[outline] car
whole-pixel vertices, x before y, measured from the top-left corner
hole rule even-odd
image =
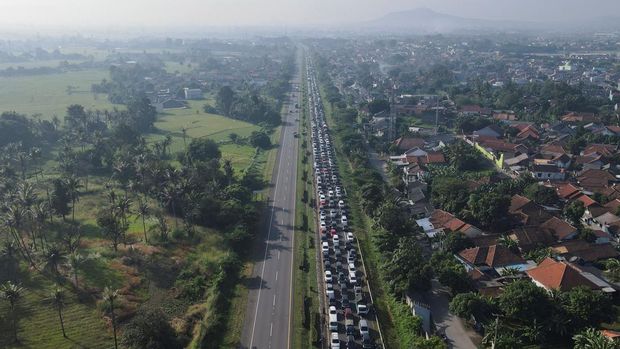
[[[335,306],[330,306],[329,309],[329,314],[332,315],[337,315],[337,310]]]
[[[332,290],[332,291],[334,290],[333,285],[332,283],[326,283],[326,290]]]
[[[322,229],[326,229],[327,227],[326,223],[323,219],[321,222],[320,220],[320,228]]]
[[[336,211],[335,209],[331,209],[329,213],[329,214],[331,218],[335,218],[336,216]]]
[[[329,317],[329,327],[330,331],[338,331],[338,322],[337,315],[335,314],[330,314]]]
[[[335,267],[336,267],[336,271],[340,272],[341,270],[342,272],[342,262],[338,261],[337,260]]]
[[[354,287],[354,293],[356,297],[362,297],[362,294],[363,290],[361,286],[357,285],[355,286]]]
[[[370,336],[370,334],[366,334],[368,335],[362,336],[362,348],[365,349],[370,349],[374,348],[374,345]]]
[[[355,272],[349,272],[349,280],[350,284],[355,285],[357,284],[357,277]]]
[[[329,252],[329,246],[328,242],[323,242],[322,245],[322,250],[324,254],[330,253]]]
[[[363,319],[362,318],[359,322],[359,326],[360,336],[364,337],[364,335],[369,335],[370,332],[367,320]]]
[[[350,242],[353,242],[354,240],[354,234],[351,232],[347,232],[346,236],[346,240]]]
[[[348,269],[350,273],[355,273],[356,271],[356,267],[354,263],[349,263],[348,265]]]
[[[356,258],[355,254],[352,254],[350,252],[347,256],[347,262],[350,263],[355,263],[356,259]]]
[[[343,215],[341,218],[341,224],[346,227],[348,225],[348,221],[347,217]]]
[[[354,320],[352,319],[346,319],[345,322],[346,335],[353,335],[355,330],[354,325]]]
[[[344,309],[344,315],[345,319],[351,319],[353,318],[353,314],[351,309],[352,308],[348,307]]]
[[[363,316],[367,315],[369,311],[367,305],[364,304],[360,302],[361,303],[357,303],[357,314],[361,316]]]
[[[333,332],[331,333],[330,348],[333,349],[340,349],[340,344],[339,335],[337,332]]]
[[[333,241],[333,243],[336,247],[336,245],[340,245],[340,240],[338,235],[336,234],[337,235],[333,235],[332,239]]]
[[[326,296],[328,299],[330,303],[330,304],[335,303],[335,294],[334,290],[326,290]]]
[[[347,335],[347,349],[353,349],[357,347],[357,344],[356,344],[354,335]]]
[[[326,283],[331,283],[333,281],[332,274],[330,270],[326,270],[324,273],[324,278]]]

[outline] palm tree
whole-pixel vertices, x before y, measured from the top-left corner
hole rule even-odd
[[[22,206],[16,203],[6,208],[6,215],[4,218],[4,225],[8,227],[11,235],[19,249],[24,258],[32,265],[34,265],[34,262],[30,253],[29,247],[23,239],[21,233],[25,222],[26,216],[26,212]]]
[[[18,252],[18,248],[16,247],[14,241],[6,240],[3,245],[2,249],[0,249],[0,261],[3,261],[7,272],[8,279],[11,280],[13,277],[12,272],[17,270],[18,262],[17,256]]]
[[[102,295],[105,302],[107,302],[110,308],[111,318],[113,330],[114,342],[115,349],[118,349],[117,336],[116,326],[116,322],[114,310],[114,306],[115,302],[118,297],[118,290],[112,290],[108,287],[105,287]]]
[[[51,272],[58,277],[60,273],[58,269],[60,265],[64,264],[67,258],[64,252],[59,246],[55,245],[49,248],[43,255],[43,269]]]
[[[24,288],[19,285],[15,284],[10,281],[8,281],[0,287],[0,296],[9,302],[10,309],[12,321],[13,332],[13,336],[14,342],[18,342],[17,333],[17,316],[16,307],[18,303],[23,296]]]
[[[61,288],[57,287],[51,291],[49,299],[50,303],[55,307],[58,313],[62,334],[64,338],[68,338],[65,331],[63,315],[62,311],[66,304],[65,302],[66,298],[64,292]]]
[[[505,235],[504,235],[499,238],[498,238],[497,242],[498,244],[507,248],[516,253],[518,253],[519,250],[517,241],[516,241]]]
[[[78,272],[81,267],[85,264],[88,259],[84,255],[74,252],[69,255],[69,265],[71,268],[73,272],[74,276],[75,287],[79,289],[78,278]]]
[[[593,328],[589,328],[584,331],[574,336],[573,337],[574,345],[574,349],[616,349],[620,348],[620,344],[608,339],[602,335],[600,331]]]
[[[150,215],[150,208],[146,200],[139,200],[138,211],[137,209],[138,216],[136,220],[140,218],[141,218],[143,227],[144,238],[146,243],[148,244],[148,238],[146,226],[145,221]]]
[[[79,191],[82,187],[80,181],[77,177],[73,175],[65,179],[65,183],[67,188],[67,190],[72,202],[72,221],[75,226],[75,209],[76,203],[79,199],[80,192]]]

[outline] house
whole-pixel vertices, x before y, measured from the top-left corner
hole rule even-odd
[[[597,289],[597,285],[596,285],[583,275],[569,263],[562,261],[557,261],[551,258],[547,257],[536,267],[526,271],[527,274],[537,286],[541,287],[548,291],[559,290],[566,291],[579,286],[583,286],[592,289]]]
[[[503,137],[504,132],[503,131],[500,127],[494,124],[491,124],[479,130],[473,132],[473,134],[474,138],[478,137],[483,138],[499,138]]]
[[[525,226],[535,226],[540,225],[551,218],[552,216],[545,211],[543,207],[523,196],[519,195],[514,195],[511,199],[511,203],[509,207],[509,212],[519,224]]]
[[[203,99],[203,94],[201,89],[184,88],[184,95],[186,100],[198,100]]]
[[[533,125],[521,125],[526,127],[517,127],[520,131],[516,136],[517,141],[520,142],[525,142],[527,141],[536,142],[541,139],[540,138],[540,131]]]
[[[577,181],[580,186],[587,190],[591,192],[598,192],[602,193],[615,179],[615,178],[612,174],[605,170],[590,169],[583,172],[577,177]]]
[[[580,239],[576,239],[563,242],[551,246],[552,252],[566,260],[577,259],[589,263],[611,258],[617,258],[619,254],[613,245],[609,244],[593,244]]]
[[[598,122],[599,118],[593,113],[577,112],[568,112],[568,113],[564,115],[560,118],[562,122],[569,123],[584,123]]]
[[[556,194],[557,192],[559,198],[564,201],[567,202],[575,199],[579,196],[581,195],[581,190],[573,185],[569,183],[566,183],[562,184],[558,184],[556,187]]]
[[[521,270],[525,269],[527,265],[524,259],[520,256],[515,254],[508,248],[502,245],[494,245],[486,247],[477,247],[469,248],[459,252],[457,256],[457,260],[464,264],[467,271],[477,268],[483,271],[493,269],[499,273],[506,268],[515,268]]]
[[[378,137],[382,137],[388,129],[390,124],[390,119],[389,117],[379,116],[373,116],[369,124],[370,129],[373,134]]]
[[[614,228],[620,224],[620,218],[614,214],[609,212],[606,212],[602,214],[592,218],[589,222],[591,228],[595,230],[600,230],[605,233],[609,234],[610,233],[616,233],[609,228],[614,227]],[[601,235],[603,234],[598,234]]]
[[[620,126],[605,126],[603,130],[601,132],[602,135],[607,136],[620,136]]]
[[[473,237],[481,235],[482,231],[476,227],[464,222],[448,212],[439,209],[435,209],[428,218],[416,220],[416,222],[423,230],[427,236],[432,237],[436,236],[438,234],[443,234],[447,232],[462,233],[469,237]]]
[[[608,158],[613,156],[618,150],[618,146],[610,144],[590,144],[579,154],[583,156],[592,157],[602,156]]]
[[[600,332],[604,337],[613,342],[620,342],[620,332],[611,330],[601,330]]]
[[[543,146],[542,146],[539,153],[545,156],[558,157],[566,154],[566,152],[562,146],[557,144],[547,144]]]
[[[517,116],[514,112],[510,111],[506,112],[495,112],[493,113],[493,117],[495,120],[502,121],[515,121],[517,120]]]
[[[517,227],[510,231],[507,236],[518,244],[519,248],[522,252],[528,252],[535,249],[549,245],[557,241],[553,234],[547,229],[534,226],[528,227]]]
[[[577,236],[578,232],[577,228],[574,227],[565,221],[557,217],[554,216],[540,225],[540,228],[548,231],[554,236],[556,241],[562,241],[574,239]]]
[[[407,137],[401,137],[397,139],[393,142],[393,143],[398,150],[403,152],[409,150],[413,148],[421,148],[426,144],[425,140],[421,138]]]
[[[492,112],[492,110],[488,108],[484,108],[477,105],[463,105],[460,110],[460,114],[464,116],[471,116],[490,115]]]
[[[560,168],[554,165],[541,165],[533,164],[530,169],[533,177],[538,180],[545,181],[560,181],[566,179],[566,174],[563,168]]]

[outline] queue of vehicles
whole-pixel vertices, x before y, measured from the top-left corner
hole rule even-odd
[[[364,289],[365,281],[358,254],[356,239],[349,226],[346,192],[339,178],[334,149],[327,125],[314,71],[308,63],[308,93],[311,112],[311,132],[314,174],[317,203],[318,233],[321,243],[321,259],[325,297],[325,305],[329,307],[326,315],[329,334],[329,347],[333,349],[348,348],[375,348],[369,325],[369,305],[366,300]]]

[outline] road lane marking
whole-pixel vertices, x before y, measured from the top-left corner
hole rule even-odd
[[[272,337],[273,325],[273,323],[271,323],[270,326],[270,337]]]
[[[275,278],[276,282],[278,279],[278,271],[276,271]]]
[[[267,232],[265,249],[262,268],[261,271],[261,279],[264,280],[264,274],[268,251],[269,251],[269,242],[272,228],[273,224],[273,220],[274,216],[278,191],[279,187],[279,180],[281,176],[282,168],[282,162],[278,160],[278,168],[276,172],[276,181],[274,190],[273,203],[271,209],[271,213],[270,217],[268,230]],[[258,312],[263,284],[262,282],[259,288],[256,305],[252,328],[250,345],[249,348],[253,348],[253,343]],[[286,143],[286,134],[283,135],[282,144]],[[281,158],[282,154],[281,152],[279,157]]]
[[[280,258],[281,251],[278,251],[278,261]]]
[[[273,302],[272,304],[275,308],[276,300],[276,296],[275,293],[273,297]]]

